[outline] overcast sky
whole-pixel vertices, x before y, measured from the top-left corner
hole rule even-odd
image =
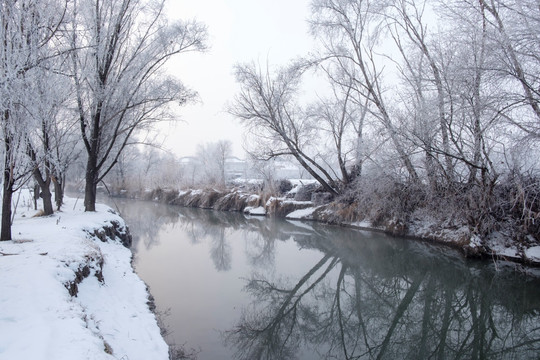
[[[234,144],[234,154],[243,157],[242,142],[242,128],[238,121],[224,111],[227,103],[232,99],[238,88],[232,74],[234,64],[253,60],[265,63],[268,57],[270,64],[284,64],[295,57],[306,54],[312,47],[312,41],[308,33],[309,27],[307,23],[310,0],[196,0],[168,0],[167,16],[172,18],[195,19],[206,24],[208,28],[210,49],[205,53],[182,54],[172,63],[173,73],[200,95],[200,103],[183,107],[180,114],[183,121],[171,128],[167,127],[164,132],[168,134],[165,146],[180,156],[193,155],[198,144],[223,139],[231,140]]]

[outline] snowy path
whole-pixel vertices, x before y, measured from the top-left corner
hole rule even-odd
[[[67,199],[62,211],[50,217],[32,218],[33,212],[23,203],[19,208],[13,228],[14,241],[0,242],[0,359],[53,359],[57,360],[90,359],[168,359],[168,348],[162,337],[154,315],[148,310],[146,286],[133,271],[131,264],[131,252],[118,241],[103,242],[91,238],[86,231],[92,232],[115,221],[123,225],[123,220],[104,206],[98,206],[96,213],[84,213],[81,200],[76,204],[75,199]],[[75,280],[77,273],[81,273],[86,265],[90,273],[78,286],[78,293],[76,297],[70,295],[66,285]],[[103,275],[103,282],[98,281],[100,271]]]

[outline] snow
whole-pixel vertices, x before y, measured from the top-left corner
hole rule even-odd
[[[319,184],[317,180],[309,179],[288,179],[294,187],[286,194],[293,195],[294,195],[304,186],[315,184]]]
[[[253,207],[247,207],[244,209],[244,213],[251,215],[258,216],[265,216],[266,214],[266,210],[264,207],[260,206],[255,208]]]
[[[302,206],[308,205],[312,205],[313,203],[310,201],[303,201],[291,200],[284,198],[272,198],[270,199],[277,200],[282,200],[282,203],[285,204],[290,204]]]
[[[533,246],[535,247],[528,248],[525,252],[526,257],[531,261],[540,262],[540,246]]]
[[[313,212],[317,209],[314,207],[310,207],[308,208],[296,210],[292,212],[287,215],[286,216],[287,219],[312,219],[312,216]]]
[[[520,258],[519,254],[519,250],[515,247],[507,247],[509,248],[503,247],[492,247],[491,249],[493,250],[496,255],[504,257],[508,259],[518,259]]]
[[[318,184],[319,183],[317,180],[313,179],[301,179],[289,178],[291,179],[287,179],[294,185],[301,185],[305,186],[306,185]]]
[[[314,204],[310,201],[303,201],[291,200],[284,197],[276,197],[272,196],[267,200],[266,205],[267,207],[271,206],[272,202],[279,201],[281,201],[283,205],[284,204],[289,204],[303,206],[310,205]]]
[[[28,207],[18,210],[12,229],[14,241],[0,242],[0,353],[0,359],[71,359],[168,359],[168,347],[161,336],[154,314],[147,308],[148,294],[145,285],[131,268],[131,252],[118,241],[101,242],[88,234],[114,221],[123,224],[123,220],[108,207],[98,204],[96,213],[84,213],[82,201],[67,199],[62,211],[48,217],[31,217],[35,212]],[[77,297],[69,295],[66,284],[74,281],[76,272],[86,266],[90,269],[90,273],[78,286]],[[103,260],[103,284],[97,278]]]
[[[354,222],[350,223],[350,226],[360,228],[365,228],[369,229],[371,228],[375,228],[371,222],[369,221],[364,221],[366,220],[362,221]]]
[[[472,235],[470,239],[469,247],[470,246],[472,248],[476,248],[481,246],[481,241],[480,237],[476,235]]]

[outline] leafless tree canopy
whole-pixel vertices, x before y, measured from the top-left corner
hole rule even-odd
[[[96,185],[111,171],[127,146],[138,142],[137,136],[150,129],[155,122],[172,118],[168,111],[169,104],[184,104],[196,94],[164,71],[164,66],[173,56],[190,51],[203,51],[206,47],[206,27],[195,21],[170,22],[164,17],[164,0],[1,0],[0,5],[0,107],[4,162],[2,228],[1,240],[11,239],[11,198],[14,191],[32,177],[39,186],[38,192],[43,199],[45,215],[53,212],[50,184],[54,184],[57,208],[61,206],[67,168],[78,157],[85,154],[87,159],[85,204],[88,211],[95,210]]]
[[[447,215],[459,212],[474,232],[483,236],[495,229],[495,224],[508,221],[534,234],[539,217],[539,183],[540,87],[538,50],[540,46],[540,9],[536,1],[476,0],[388,0],[312,0],[311,30],[319,45],[310,56],[283,67],[250,63],[237,65],[236,74],[241,90],[230,110],[261,140],[253,151],[262,159],[291,154],[328,192],[354,198],[366,206],[364,213],[378,208],[389,217],[408,217],[416,208],[428,208],[445,203]],[[301,82],[314,75],[326,80],[326,90],[318,89],[314,100],[306,100],[305,93],[314,92]],[[399,195],[407,205],[397,211],[396,196],[406,191],[410,197]],[[518,204],[522,214],[516,218],[505,211]],[[372,206],[384,203],[387,196],[392,206]]]

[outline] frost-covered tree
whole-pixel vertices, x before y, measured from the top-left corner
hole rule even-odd
[[[519,113],[520,120],[516,117],[510,117],[511,122],[533,137],[538,138],[540,134],[540,59],[538,55],[540,44],[539,28],[540,24],[540,8],[537,0],[478,0],[485,14],[486,26],[499,47],[499,60],[504,66],[500,68],[500,74],[512,82],[512,86],[506,87],[506,95],[513,106],[521,109],[525,107],[524,111]]]
[[[205,181],[208,184],[224,186],[226,181],[226,160],[231,156],[232,150],[232,143],[228,140],[219,140],[219,141],[200,144],[197,147],[196,156],[201,163]]]
[[[373,219],[402,220],[406,224],[414,212],[427,210],[446,219],[449,214],[468,226],[471,233],[485,238],[504,223],[517,237],[538,233],[540,167],[537,162],[540,127],[540,64],[538,54],[540,47],[540,8],[537,0],[387,0],[312,0],[311,31],[318,42],[316,50],[302,66],[293,66],[271,71],[255,64],[239,65],[235,70],[241,89],[230,112],[248,125],[259,159],[293,155],[327,191],[344,192],[357,202],[359,212]],[[305,63],[321,71],[328,83],[329,96],[323,92],[317,94],[318,103],[309,107],[304,106],[305,94],[313,90],[302,86],[301,79],[307,76]]]
[[[341,69],[327,67],[321,65],[330,83],[330,95],[326,97],[320,96],[317,102],[308,107],[308,114],[320,130],[322,138],[329,138],[327,162],[336,174],[335,176],[344,187],[360,176],[362,172],[362,166],[366,154],[364,134],[366,126],[366,117],[368,109],[366,100],[358,97],[352,77]]]
[[[120,156],[116,165],[104,180],[107,185],[108,190],[115,194],[142,192],[148,190],[170,188],[178,188],[181,177],[181,169],[178,163],[178,159],[172,154],[152,146],[148,146],[140,147],[132,146],[125,149]]]
[[[1,240],[11,240],[11,208],[12,196],[17,186],[23,182],[33,170],[32,165],[28,159],[28,142],[27,135],[35,124],[34,119],[31,115],[35,108],[36,102],[35,94],[29,90],[31,84],[45,67],[45,63],[56,57],[63,49],[52,45],[59,34],[59,30],[65,19],[67,3],[62,1],[52,0],[2,0],[0,6],[0,106],[4,161],[3,166],[3,188]]]
[[[317,149],[321,139],[317,137],[317,128],[313,125],[314,117],[307,115],[306,111],[300,106],[297,99],[302,76],[306,67],[302,64],[295,64],[280,69],[273,73],[268,68],[264,70],[254,63],[237,65],[235,69],[236,80],[241,86],[241,91],[228,111],[246,124],[250,132],[257,140],[251,155],[257,158],[268,160],[280,156],[292,156],[328,192],[335,195],[339,194],[339,188],[335,183],[336,179],[328,170],[323,161],[318,157],[320,153]]]
[[[40,197],[42,198],[44,215],[49,215],[53,213],[52,195],[50,189],[50,184],[54,185],[54,189],[56,208],[59,210],[63,202],[63,196],[66,172],[68,167],[80,154],[76,146],[78,140],[75,117],[70,105],[73,104],[73,94],[70,80],[68,76],[56,72],[62,68],[55,68],[65,56],[61,58],[56,58],[54,62],[48,62],[46,68],[36,72],[31,82],[26,86],[26,91],[32,94],[32,104],[26,107],[27,116],[32,120],[33,125],[25,134],[26,150],[32,169],[33,176],[40,189]]]
[[[151,127],[153,123],[168,118],[168,105],[175,103],[183,104],[195,95],[180,82],[164,73],[164,65],[175,55],[189,51],[199,51],[205,49],[206,28],[198,22],[183,22],[169,23],[163,15],[164,1],[144,0],[80,0],[73,5],[73,22],[71,27],[72,59],[72,68],[77,97],[78,114],[82,139],[87,153],[85,200],[85,211],[95,211],[96,191],[97,185],[114,166],[125,147],[129,145],[138,131]]]
[[[355,97],[369,109],[370,116],[379,123],[386,134],[409,178],[415,182],[419,182],[419,176],[411,155],[414,150],[402,135],[399,114],[395,110],[392,98],[387,90],[383,71],[388,58],[378,49],[384,38],[384,25],[386,21],[385,14],[390,2],[380,2],[369,0],[313,0],[312,5],[312,17],[311,21],[312,31],[321,44],[321,51],[320,58],[332,62],[334,67],[338,69],[342,75],[347,75]]]

